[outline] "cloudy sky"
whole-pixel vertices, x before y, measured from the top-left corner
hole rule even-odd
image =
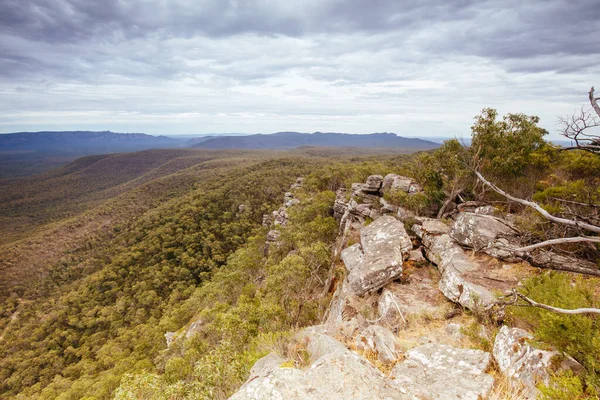
[[[327,131],[360,133],[388,131],[408,136],[468,136],[473,117],[484,107],[496,107],[501,113],[520,112],[541,116],[541,124],[554,134],[558,128],[557,117],[575,111],[585,103],[590,85],[600,86],[600,5],[597,0],[490,0],[135,0],[0,0],[0,132],[51,130],[105,130],[159,134],[298,131]]]

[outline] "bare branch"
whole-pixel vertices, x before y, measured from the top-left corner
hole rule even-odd
[[[528,246],[520,248],[513,250],[516,252],[527,252],[537,248],[549,246],[559,244],[571,243],[584,242],[589,242],[600,243],[600,237],[591,237],[584,236],[580,237],[574,237],[553,239],[542,242]]]
[[[589,308],[567,309],[559,308],[536,302],[522,294],[517,292],[515,292],[518,297],[522,299],[526,302],[531,306],[544,309],[550,311],[557,313],[566,314],[600,314],[600,309],[596,308]]]
[[[481,172],[474,171],[478,178],[485,184],[498,193],[512,201],[533,208],[550,221],[561,224],[590,231],[596,233],[600,233],[600,226],[596,226],[588,223],[558,217],[551,214],[544,209],[537,203],[515,197],[505,192],[482,176]]]
[[[600,117],[600,107],[597,102],[598,98],[595,98],[594,95],[594,87],[592,86],[589,93],[589,99],[592,106],[597,115]]]

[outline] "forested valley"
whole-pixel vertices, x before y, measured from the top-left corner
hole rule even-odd
[[[501,118],[494,109],[486,109],[474,119],[471,146],[449,139],[439,149],[409,154],[367,154],[363,151],[308,148],[286,151],[158,150],[81,158],[63,167],[28,177],[0,180],[0,397],[22,399],[226,399],[242,386],[255,362],[273,351],[285,357],[290,367],[303,368],[309,364],[305,348],[289,346],[299,329],[320,324],[328,315],[332,297],[347,273],[338,251],[360,240],[342,235],[334,209],[344,191],[375,176],[394,174],[413,179],[420,191],[389,190],[361,217],[363,226],[369,226],[389,207],[409,232],[426,216],[450,224],[464,205],[493,206],[498,214],[511,216],[522,249],[511,253],[536,271],[520,281],[513,293],[496,293],[501,299],[486,309],[453,304],[451,312],[470,322],[462,327],[470,348],[491,351],[493,337],[478,334],[481,326],[496,334],[503,323],[531,330],[535,341],[569,355],[582,367],[578,372],[554,373],[549,381],[539,384],[539,396],[548,399],[595,399],[600,391],[600,314],[563,314],[527,305],[523,298],[561,309],[600,308],[600,249],[597,232],[585,227],[600,225],[600,159],[596,140],[566,151],[548,142],[537,117],[513,113]],[[583,270],[570,270],[563,265],[543,264],[539,255],[548,249],[577,263]],[[577,223],[567,225],[550,220],[534,208],[503,195],[485,181],[516,198],[533,202],[551,215]],[[277,227],[278,237],[269,237],[274,225],[265,221],[286,199],[286,219]],[[567,237],[585,237],[581,240],[525,250],[526,246]],[[401,279],[429,264],[429,260],[408,262]],[[409,327],[427,330],[432,318],[405,321]],[[497,398],[516,398],[496,383]]]

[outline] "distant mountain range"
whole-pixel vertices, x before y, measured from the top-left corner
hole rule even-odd
[[[205,137],[199,142],[193,143],[191,147],[213,149],[290,149],[302,146],[331,147],[387,148],[402,148],[416,150],[425,150],[437,148],[439,144],[426,140],[402,137],[392,133],[355,134],[333,133],[325,133],[317,132],[310,134],[295,132],[280,132],[272,134],[259,134],[244,136],[221,136]]]
[[[155,136],[139,133],[124,134],[107,131],[98,132],[86,131],[63,131],[59,132],[46,131],[42,132],[24,132],[5,134],[0,134],[0,151],[6,152],[11,151],[59,152],[68,153],[74,152],[86,154],[97,153],[108,153],[138,151],[150,149],[178,147],[180,141],[163,136]]]
[[[118,133],[107,131],[100,132],[84,131],[75,131],[49,132],[27,132],[0,134],[0,152],[52,152],[90,154],[127,152],[163,148],[177,148],[188,147],[212,149],[291,149],[303,146],[326,147],[389,148],[401,148],[413,150],[426,150],[440,147],[437,143],[421,139],[400,137],[392,133],[354,134],[316,132],[311,134],[295,132],[281,132],[272,134],[234,135],[212,135],[193,138],[172,138],[165,136],[154,136],[142,133]]]

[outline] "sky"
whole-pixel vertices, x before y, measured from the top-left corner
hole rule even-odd
[[[496,108],[502,114],[513,112],[540,116],[540,124],[557,138],[558,118],[576,111],[585,104],[591,85],[600,86],[600,4],[598,0],[483,1],[457,0],[0,0],[0,133],[48,130],[105,130],[154,134],[265,133],[281,131],[366,133],[386,131],[413,137],[469,136],[474,117],[485,107]]]

